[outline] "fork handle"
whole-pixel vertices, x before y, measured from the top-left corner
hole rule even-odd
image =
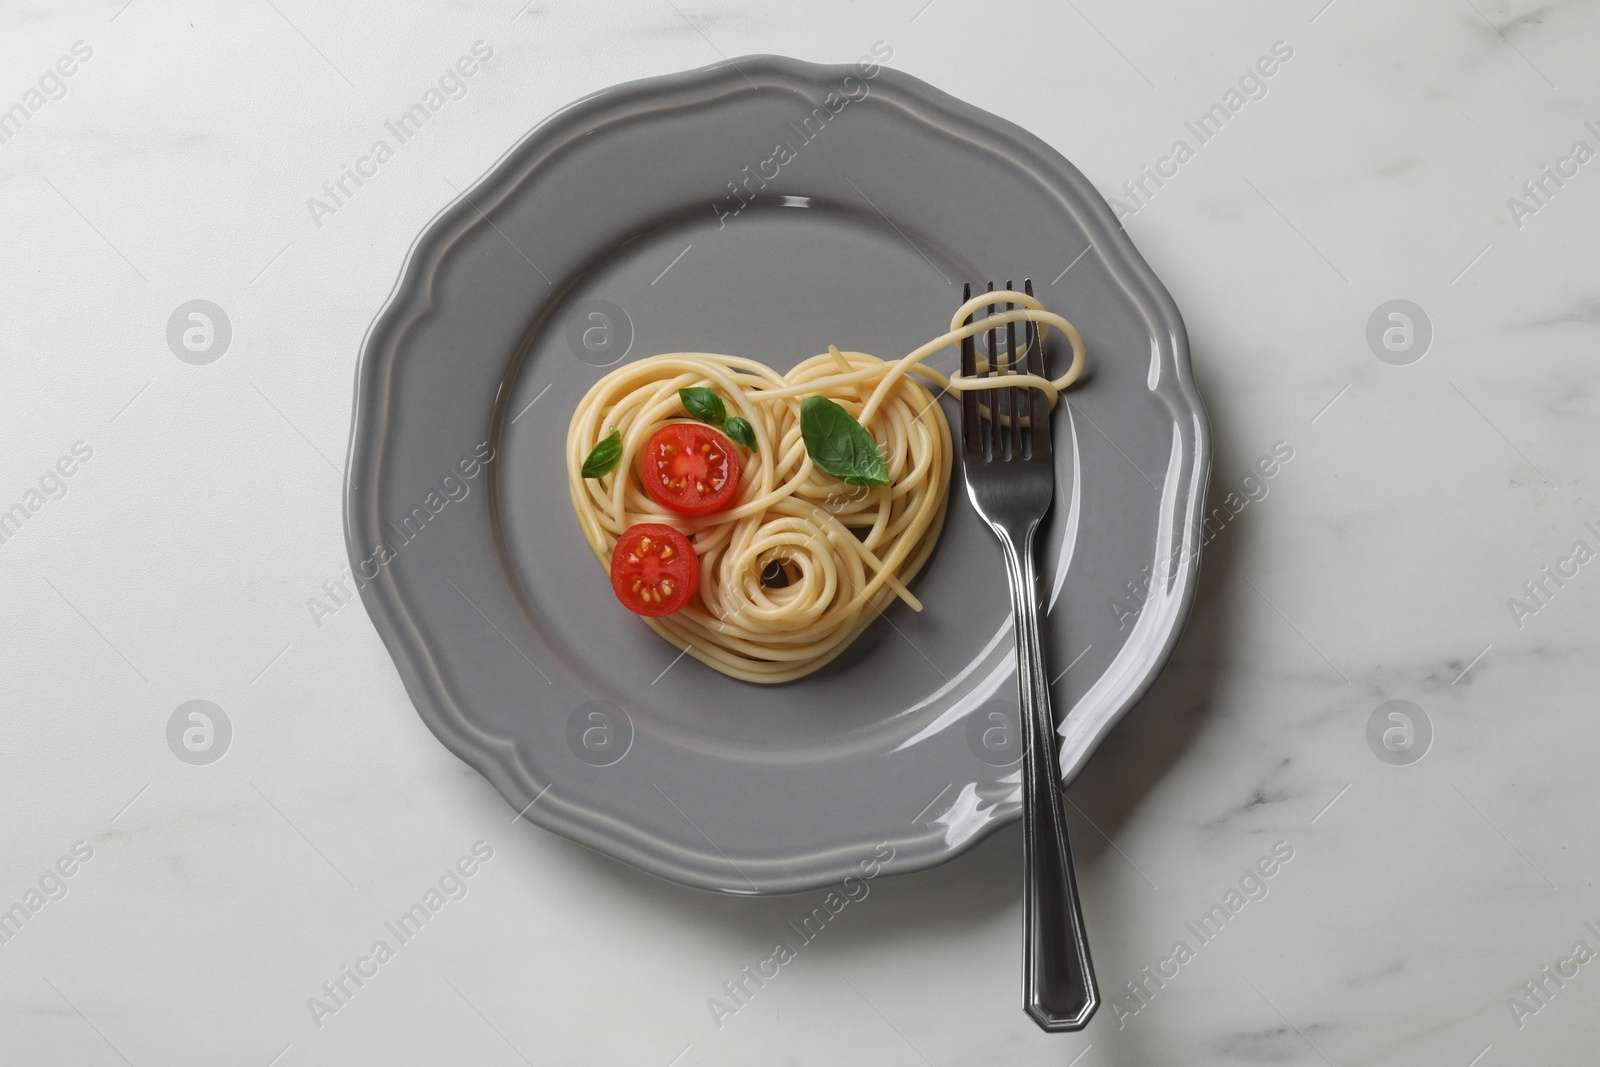
[[[1056,731],[1040,641],[1037,579],[1032,550],[1035,526],[1028,526],[1019,546],[1006,536],[1001,536],[1013,603],[1024,754],[1023,783],[1024,858],[1024,1009],[1042,1029],[1052,1032],[1083,1030],[1098,1006],[1098,993],[1085,931],[1062,802]]]

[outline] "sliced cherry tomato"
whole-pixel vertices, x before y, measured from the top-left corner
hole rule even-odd
[[[618,539],[611,562],[611,577],[615,593],[621,603],[631,611],[642,616],[661,616],[676,611],[689,601],[698,589],[700,565],[692,545],[683,534],[666,525],[647,523],[630,526]]]
[[[703,516],[722,509],[730,503],[738,489],[740,466],[732,444],[725,436],[710,426],[698,423],[671,423],[657,431],[646,444],[641,461],[641,478],[648,495],[660,505],[676,513],[691,516]]]

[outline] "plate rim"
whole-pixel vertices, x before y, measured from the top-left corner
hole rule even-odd
[[[695,68],[620,82],[580,96],[539,121],[422,227],[403,259],[395,284],[363,335],[356,364],[352,418],[343,483],[343,523],[348,560],[353,568],[365,559],[362,539],[378,527],[376,478],[366,477],[380,465],[391,411],[386,397],[408,324],[434,310],[433,281],[450,245],[472,219],[501,202],[481,200],[525,166],[529,170],[500,194],[510,197],[535,169],[541,141],[559,141],[574,118],[615,118],[602,112],[634,105],[654,92],[702,88],[714,96],[723,82],[764,75],[783,87],[828,85],[859,69],[857,64],[822,64],[774,54],[751,54]],[[1191,420],[1193,474],[1181,488],[1183,563],[1170,578],[1173,588],[1164,629],[1141,665],[1139,677],[1089,730],[1068,738],[1068,721],[1093,691],[1059,716],[1063,752],[1062,785],[1072,781],[1119,721],[1139,702],[1169,660],[1191,612],[1200,561],[1199,528],[1212,458],[1210,423],[1193,374],[1186,329],[1174,300],[1143,258],[1099,191],[1064,155],[1030,131],[896,68],[881,65],[875,80],[930,116],[982,128],[1071,194],[1071,209],[1110,276],[1158,326],[1170,351],[1175,400]],[[384,572],[360,585],[361,599],[419,716],[445,747],[485,777],[522,817],[600,853],[680,885],[738,895],[795,893],[836,883],[856,869],[858,857],[841,849],[806,854],[807,866],[764,875],[757,889],[738,888],[721,868],[727,858],[680,848],[648,850],[597,816],[586,821],[557,806],[535,807],[542,790],[510,740],[485,733],[462,714],[434,663],[424,636]],[[962,854],[1021,815],[1016,809],[989,820],[961,841],[896,854],[884,871],[895,874],[930,868]]]

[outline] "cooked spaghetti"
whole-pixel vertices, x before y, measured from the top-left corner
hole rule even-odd
[[[667,641],[724,674],[751,682],[777,683],[805,676],[836,657],[896,596],[919,612],[922,604],[906,586],[927,560],[942,528],[948,500],[953,437],[936,394],[994,386],[993,380],[941,375],[923,362],[947,346],[1009,322],[1033,321],[1041,343],[1052,326],[1061,329],[1072,349],[1071,366],[1057,379],[1013,372],[1005,384],[1040,388],[1053,406],[1059,392],[1077,380],[1085,360],[1083,341],[1072,324],[1023,292],[985,292],[959,307],[947,332],[895,361],[836,348],[804,360],[785,375],[744,357],[697,352],[658,354],[617,368],[596,382],[576,408],[568,431],[567,462],[572,503],[586,540],[608,571],[619,536],[636,523],[660,523],[687,534],[700,561],[698,592],[679,611],[643,620]],[[727,415],[745,418],[754,430],[756,449],[743,455],[737,492],[725,509],[693,518],[668,511],[644,491],[638,470],[641,451],[652,435],[670,423],[688,421],[678,390],[707,386],[727,401]],[[814,465],[801,433],[801,400],[819,394],[840,405],[865,428],[885,461],[889,485],[848,485]],[[585,458],[614,429],[620,432],[622,455],[614,470],[600,477],[583,477]],[[979,307],[1008,302],[1018,306],[963,324]]]

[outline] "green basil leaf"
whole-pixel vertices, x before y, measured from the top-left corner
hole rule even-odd
[[[609,434],[596,444],[582,465],[581,474],[586,479],[603,477],[615,470],[622,456],[623,444],[619,430],[613,428]]]
[[[742,417],[735,416],[727,419],[722,426],[723,431],[735,442],[752,451],[758,451],[758,446],[752,425]]]
[[[874,486],[890,484],[885,463],[871,435],[840,405],[822,396],[809,396],[801,404],[801,430],[806,449],[815,466],[849,485]]]
[[[714,390],[708,387],[679,388],[680,399],[687,414],[695,420],[715,426],[721,426],[726,418],[726,409],[723,401]]]

